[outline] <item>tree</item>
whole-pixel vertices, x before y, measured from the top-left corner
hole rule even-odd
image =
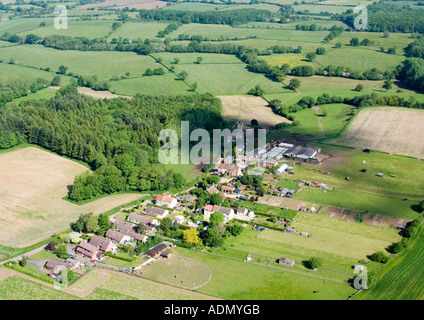
[[[147,68],[144,74],[146,76],[152,76],[153,75],[153,71],[149,68]]]
[[[196,63],[199,64],[201,64],[203,60],[203,58],[199,56],[200,57],[197,57]]]
[[[56,73],[62,74],[66,74],[66,73],[68,69],[66,66],[62,65],[60,67],[59,65],[58,72]]]
[[[352,38],[350,41],[350,45],[353,46],[359,46],[359,39],[355,37],[356,38]]]
[[[183,71],[179,73],[178,76],[179,79],[184,80],[188,77],[188,73],[185,71]]]
[[[355,91],[359,91],[358,92],[362,91],[364,87],[363,86],[362,84],[359,84],[355,87]]]
[[[316,57],[316,53],[312,52],[310,52],[306,54],[306,58],[310,61],[313,61]]]
[[[382,87],[388,91],[389,90],[392,88],[392,81],[388,80],[385,80]]]
[[[341,48],[342,46],[340,42],[338,42],[335,44],[335,48]]]
[[[324,47],[318,47],[316,50],[316,54],[319,55],[323,55],[327,52],[326,51]]]
[[[216,193],[211,195],[210,200],[213,205],[221,205],[223,201],[222,196],[218,193]]]
[[[420,202],[418,206],[419,210],[421,211],[419,212],[424,212],[424,200]]]
[[[311,257],[307,262],[307,266],[311,269],[316,269],[322,266],[322,261],[321,259],[316,257]]]
[[[381,251],[378,251],[371,255],[370,258],[373,262],[374,261],[381,263],[387,263],[389,259],[390,258]]]
[[[242,225],[238,223],[235,223],[235,224],[228,226],[227,229],[233,236],[237,236],[242,233],[244,229]]]
[[[56,75],[52,80],[51,82],[51,86],[59,86],[61,81],[61,77],[58,75]]]
[[[190,228],[183,231],[183,238],[184,242],[188,244],[195,245],[199,243],[200,241],[198,234],[199,234],[196,228]]]
[[[176,57],[176,59],[175,57],[173,63],[176,64],[178,64],[180,61],[180,59]]]
[[[164,230],[165,231],[167,231],[171,229],[173,223],[172,222],[171,218],[167,217],[165,217],[161,222],[160,228]]]
[[[195,83],[190,86],[192,87],[190,87],[192,91],[196,91],[198,86],[196,81]]]
[[[206,235],[205,244],[211,247],[221,247],[224,243],[224,239],[217,229],[215,228],[209,228],[206,233]]]
[[[388,31],[386,31],[388,30],[384,31],[383,36],[383,38],[389,38],[390,35]]]
[[[21,257],[20,263],[19,261],[20,266],[25,267],[27,263],[28,257],[24,255]]]
[[[60,259],[62,259],[66,257],[67,257],[67,248],[65,244],[62,244],[60,245],[56,248],[55,253]]]
[[[298,91],[296,90],[300,87],[301,83],[300,80],[299,80],[295,78],[294,78],[290,80],[289,84],[289,88],[293,90],[294,91]]]
[[[209,225],[212,227],[214,227],[216,226],[223,223],[225,220],[225,219],[224,215],[220,212],[215,212],[210,215]]]

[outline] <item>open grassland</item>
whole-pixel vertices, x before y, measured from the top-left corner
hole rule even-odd
[[[296,299],[300,300],[309,299],[333,299],[331,300],[345,299],[356,291],[343,280],[333,281],[329,280],[325,277],[318,276],[305,272],[298,272],[290,268],[285,268],[274,262],[272,266],[268,267],[266,263],[246,263],[239,259],[234,259],[196,251],[179,248],[174,249],[185,257],[197,260],[206,265],[212,272],[212,279],[205,285],[196,291],[228,299],[257,300],[289,300]],[[319,290],[319,294],[314,294],[313,290]]]
[[[41,78],[50,81],[54,78],[55,74],[56,73],[40,70],[36,68],[30,68],[14,64],[5,63],[9,61],[9,60],[0,63],[0,81],[7,80],[7,81],[16,79],[23,78],[31,80],[36,80],[37,78]],[[68,84],[70,80],[70,77],[61,75],[61,84]]]
[[[343,208],[360,211],[374,213],[389,216],[412,220],[418,217],[418,213],[413,209],[417,202],[413,201],[407,201],[397,198],[388,197],[386,196],[337,188],[332,191],[325,191],[313,188],[306,188],[295,194],[294,199],[315,203],[316,204],[334,206],[339,208]]]
[[[328,157],[322,161],[321,165],[316,166],[302,165],[294,167],[295,174],[294,178],[310,181],[319,181],[335,187],[396,197],[402,199],[406,197],[418,201],[424,193],[424,176],[416,174],[424,169],[424,162],[412,158],[378,152],[365,153],[360,150],[357,150],[325,145],[320,145],[322,155]],[[381,178],[376,175],[381,172],[385,176]],[[398,177],[390,177],[391,173]],[[361,171],[366,168],[366,172]],[[326,174],[328,172],[332,173],[330,175]],[[349,180],[344,179],[349,176]]]
[[[144,278],[149,279],[154,281],[188,289],[194,289],[206,285],[209,281],[212,275],[209,268],[196,260],[185,258],[174,251],[168,259],[162,259],[142,268]]]
[[[221,36],[225,38],[239,38],[249,36],[256,36],[257,38],[269,40],[277,40],[311,42],[317,43],[321,42],[328,33],[328,31],[304,31],[269,29],[243,28],[232,27],[227,25],[210,25],[192,23],[183,25],[173,32],[168,35],[172,38],[176,38],[179,34],[198,35],[213,38],[220,38]]]
[[[48,24],[46,20],[46,26],[21,32],[20,31],[19,35],[33,34],[43,37],[53,35],[59,35],[75,37],[100,38],[99,37],[107,36],[109,34],[113,21],[109,20],[96,20],[84,21],[69,19],[68,22],[68,28],[56,29],[53,23]]]
[[[379,277],[376,286],[369,290],[364,291],[364,293],[358,297],[359,299],[370,300],[424,300],[424,277],[421,276],[424,265],[424,248],[423,244],[424,238],[424,233],[422,229],[415,241],[415,244],[405,253],[391,264],[384,269],[383,273],[378,275]]]
[[[0,243],[7,246],[20,247],[35,242],[52,234],[68,228],[70,223],[76,220],[80,214],[90,212],[98,214],[140,198],[141,194],[125,194],[113,195],[79,206],[61,199],[67,194],[67,186],[72,184],[75,176],[89,170],[80,164],[34,147],[29,147],[5,153],[0,153],[0,199],[2,203],[0,210],[0,220],[2,227],[0,231]]]
[[[300,125],[286,129],[289,131],[295,133],[314,137],[315,138],[328,138],[336,136],[344,127],[352,117],[351,114],[352,107],[344,104],[330,104],[310,109],[304,109],[293,114],[296,121],[300,121]]]
[[[219,96],[222,102],[222,114],[225,119],[229,120],[242,121],[246,124],[250,124],[253,119],[256,119],[262,128],[268,128],[280,123],[290,123],[290,121],[283,117],[275,114],[273,112],[264,99],[260,97],[250,96],[241,96]]]
[[[143,39],[154,39],[159,31],[163,31],[168,25],[167,23],[143,22],[127,22],[120,27],[116,30],[109,36],[108,40],[115,38],[129,38],[130,40]]]
[[[422,159],[424,158],[424,145],[422,142],[424,139],[424,111],[404,108],[380,107],[367,108],[359,112],[342,137],[329,142],[358,148],[369,148],[375,150],[415,157]]]
[[[188,72],[187,82],[191,84],[197,83],[198,87],[197,91],[203,93],[207,92],[216,95],[224,95],[245,94],[251,89],[258,85],[266,92],[269,93],[284,92],[284,90],[281,83],[272,81],[267,78],[262,74],[249,72],[244,64],[212,64],[203,63],[197,64],[175,65],[175,72],[178,74],[183,71]]]
[[[0,48],[0,58],[7,62],[12,58],[17,59],[18,64],[30,66],[37,68],[48,67],[57,72],[59,66],[64,65],[68,68],[68,72],[76,73],[85,76],[90,76],[97,75],[99,80],[107,81],[114,76],[120,77],[129,72],[131,77],[141,77],[147,68],[154,68],[159,67],[151,57],[138,55],[136,53],[124,52],[95,52],[91,51],[87,52],[71,50],[58,50],[50,48],[46,48],[40,45],[23,45],[15,47]]]
[[[297,91],[287,90],[281,93],[265,93],[264,95],[267,100],[277,99],[281,100],[283,104],[287,105],[296,104],[303,96],[309,96],[316,98],[324,93],[327,93],[331,96],[338,96],[344,98],[352,98],[358,95],[362,95],[375,93],[379,96],[393,96],[393,95],[407,99],[413,96],[419,101],[424,101],[424,94],[419,94],[411,90],[404,89],[397,86],[397,82],[393,83],[393,87],[391,90],[387,91],[382,88],[384,81],[357,80],[353,79],[334,77],[315,76],[307,77],[295,77],[289,76],[284,80],[284,84],[288,85],[291,79],[296,78],[301,81],[301,86]],[[354,90],[358,84],[362,84],[364,89],[359,93]]]
[[[297,235],[274,230],[256,231],[245,229],[241,235],[226,242],[229,248],[241,250],[247,253],[272,257],[276,259],[283,257],[293,259],[296,263],[292,270],[308,273],[309,269],[304,265],[305,261],[312,257],[320,257],[323,262],[323,268],[312,274],[319,275],[327,274],[330,279],[339,280],[349,278],[349,274],[353,272],[352,267],[362,259],[368,260],[367,256],[379,250],[383,251],[393,243],[399,241],[400,237],[395,229],[382,228],[374,226],[332,218],[327,216],[301,212],[291,222],[290,227],[298,230]],[[374,270],[380,266],[371,261],[367,265],[368,270]],[[301,231],[312,235],[309,237],[300,235]],[[336,273],[337,271],[346,273],[342,275]]]
[[[134,8],[135,9],[152,9],[164,7],[168,4],[165,2],[153,0],[121,0],[117,4],[115,0],[104,0],[106,1],[82,5],[78,9],[82,10],[89,9],[93,9],[97,8],[104,9],[108,8],[111,9],[122,9],[126,7],[130,9]]]

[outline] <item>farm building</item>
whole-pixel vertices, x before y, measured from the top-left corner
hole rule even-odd
[[[284,154],[285,157],[289,158],[305,160],[315,157],[319,152],[320,150],[315,148],[309,147],[294,146],[294,147],[289,148]]]
[[[280,258],[278,261],[279,264],[290,267],[293,267],[295,263],[295,261],[291,259],[285,258]]]
[[[158,257],[159,256],[169,248],[173,247],[173,243],[165,241],[151,248],[146,252],[147,254],[148,255],[154,258]]]
[[[296,230],[291,228],[285,228],[284,231],[285,232],[293,234],[297,233],[296,232]]]
[[[286,164],[282,164],[277,170],[275,173],[276,175],[280,175],[281,173],[285,172],[288,167],[288,165]]]

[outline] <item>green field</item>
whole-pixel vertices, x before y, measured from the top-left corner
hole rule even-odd
[[[415,244],[406,252],[385,269],[379,277],[378,281],[375,287],[369,290],[364,291],[364,293],[358,297],[359,299],[370,300],[424,300],[424,278],[420,275],[424,265],[424,247],[422,244],[424,240],[424,233],[422,229],[415,241]]]
[[[167,27],[168,23],[160,23],[138,22],[127,22],[120,27],[116,30],[109,36],[108,40],[115,38],[129,38],[130,40],[143,39],[154,39],[159,31],[163,31]]]

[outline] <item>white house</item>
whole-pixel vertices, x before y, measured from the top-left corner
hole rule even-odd
[[[118,245],[121,245],[126,244],[131,241],[131,237],[115,230],[111,229],[110,229],[106,232],[105,236],[106,238],[111,240],[114,243]]]
[[[177,215],[176,217],[172,219],[173,224],[174,222],[178,222],[176,223],[181,224],[185,222],[186,221],[185,217],[181,215]]]
[[[156,203],[157,205],[170,208],[175,208],[178,202],[177,199],[170,196],[164,195],[158,195],[155,197]]]

